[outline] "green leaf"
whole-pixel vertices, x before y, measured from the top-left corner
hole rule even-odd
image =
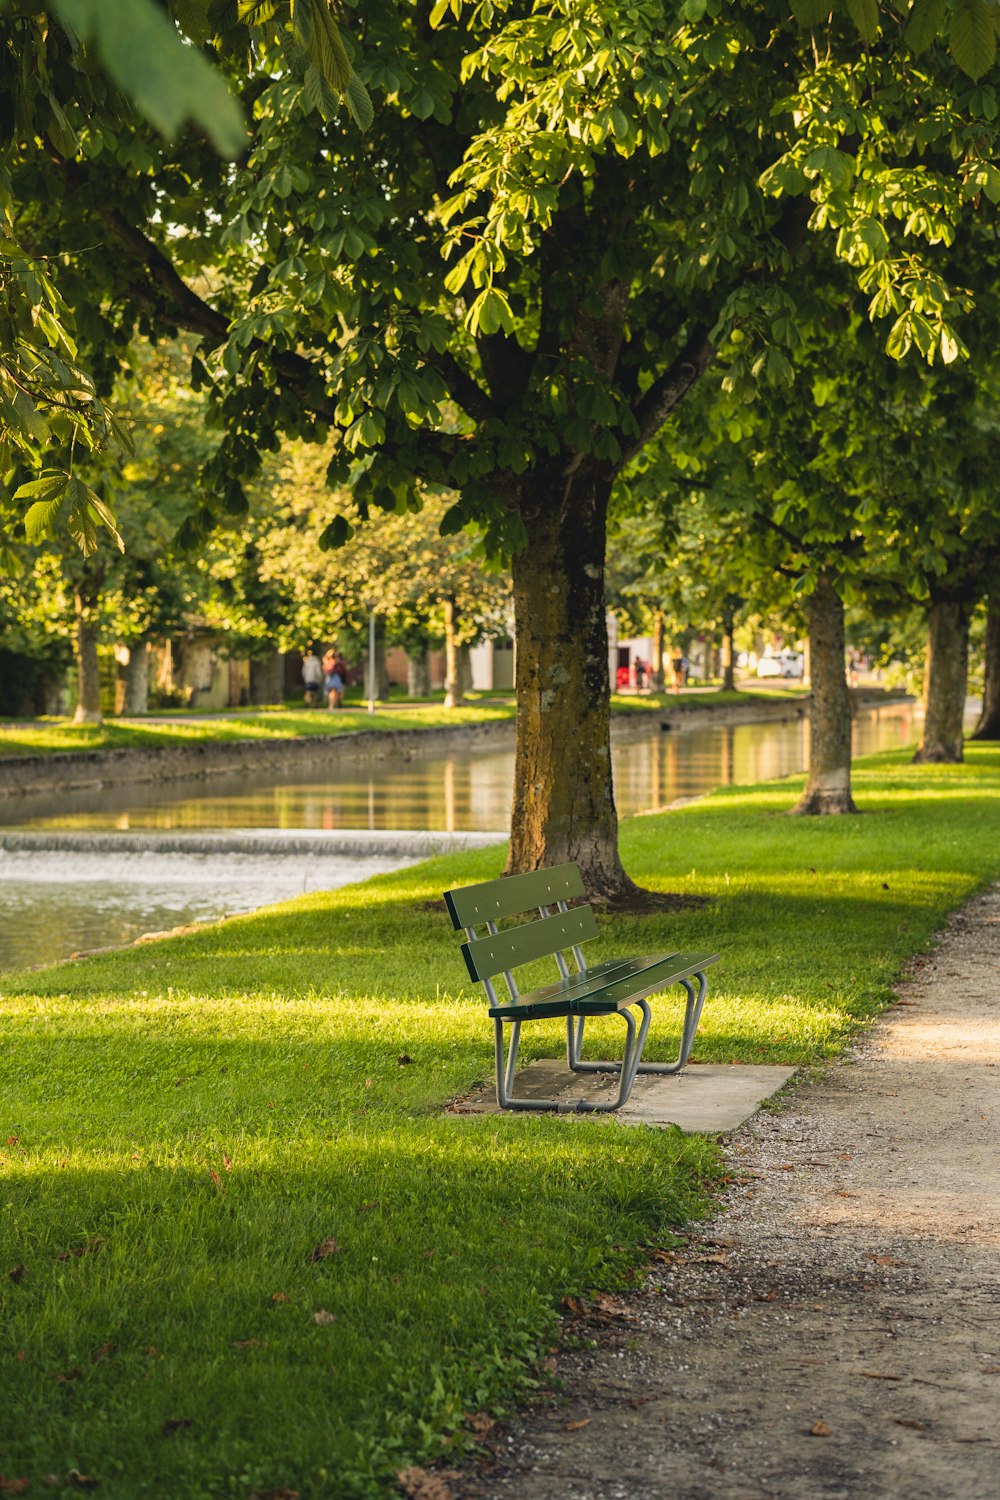
[[[487,287],[474,301],[469,309],[466,319],[466,325],[473,336],[486,335],[498,332],[512,333],[514,329],[514,318],[509,302],[504,293],[493,287]]]
[[[865,42],[872,42],[878,34],[879,26],[879,7],[878,0],[846,0],[848,12],[857,30]]]
[[[52,8],[70,34],[95,45],[99,58],[114,82],[163,135],[173,139],[189,118],[203,128],[221,155],[232,157],[244,150],[246,137],[242,111],[223,78],[197,47],[185,45],[170,18],[151,0],[116,0],[112,6],[104,0],[52,0]]]
[[[463,512],[462,502],[458,502],[447,510],[442,517],[439,526],[439,531],[442,536],[448,536],[456,534],[461,531],[466,523],[466,518]]]
[[[252,26],[262,26],[274,19],[279,9],[279,0],[239,0],[238,9],[238,18],[243,23]]]
[[[97,548],[97,536],[95,523],[99,521],[111,535],[119,550],[124,553],[125,549],[124,541],[117,530],[115,517],[110,508],[100,495],[77,477],[69,478],[66,490],[66,499],[70,507],[67,523],[68,530],[78,541],[87,556]]]
[[[791,9],[794,16],[799,25],[808,28],[820,25],[826,22],[832,10],[832,0],[791,0]]]
[[[905,32],[906,41],[913,51],[918,54],[932,44],[941,31],[947,7],[947,0],[914,0]]]
[[[334,550],[345,544],[354,535],[354,528],[348,519],[343,514],[336,514],[324,529],[319,538],[319,548],[325,551]]]
[[[950,40],[952,54],[958,66],[974,80],[984,75],[993,65],[996,55],[996,26],[997,10],[990,0],[953,0]]]
[[[34,501],[23,518],[26,538],[30,543],[36,544],[51,534],[62,507],[69,481],[67,474],[53,474],[20,486],[12,497],[14,501],[28,499]]]

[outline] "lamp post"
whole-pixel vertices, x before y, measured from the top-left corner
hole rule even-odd
[[[369,611],[369,659],[368,682],[368,713],[375,713],[376,689],[375,674],[376,670],[375,653],[376,627],[376,617],[374,607]]]

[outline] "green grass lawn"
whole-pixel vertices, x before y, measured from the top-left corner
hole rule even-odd
[[[120,954],[0,979],[0,1475],[31,1480],[30,1494],[76,1494],[71,1471],[99,1478],[101,1496],[209,1500],[296,1489],[305,1500],[389,1496],[396,1468],[463,1449],[471,1416],[504,1408],[536,1378],[536,1360],[556,1340],[560,1299],[625,1279],[650,1244],[661,1244],[704,1208],[719,1163],[712,1141],[594,1119],[443,1114],[442,1103],[492,1075],[492,1032],[438,898],[445,887],[498,874],[502,850],[457,855]],[[1000,870],[1000,747],[970,746],[965,767],[912,767],[899,752],[868,758],[855,772],[861,818],[788,820],[800,780],[725,791],[682,811],[631,820],[621,830],[626,866],[644,885],[708,897],[708,904],[665,917],[605,918],[592,955],[712,946],[722,950],[694,1056],[705,1061],[813,1062],[830,1056],[889,999],[894,979],[951,910]],[[558,1023],[525,1029],[524,1057],[559,1053],[563,1034]],[[662,1000],[647,1056],[669,1056],[671,1005]]]
[[[235,713],[230,717],[153,715],[156,722],[106,720],[102,725],[74,725],[68,720],[54,719],[0,724],[0,757],[33,755],[64,751],[92,751],[133,747],[144,748],[173,747],[183,743],[226,742],[252,739],[273,740],[310,735],[340,735],[351,732],[451,728],[463,725],[514,720],[514,704],[490,699],[463,708],[446,710],[442,704],[421,704],[407,709],[397,704],[380,705],[373,715],[357,703],[333,714],[323,709],[281,708]]]
[[[207,713],[154,713],[152,722],[107,720],[103,725],[75,725],[68,719],[40,719],[29,723],[0,720],[0,758],[66,751],[93,751],[124,748],[146,748],[253,739],[272,740],[300,736],[455,727],[460,725],[514,721],[514,700],[485,695],[470,695],[467,707],[446,710],[440,701],[392,699],[371,714],[356,697],[337,713],[292,706],[235,712],[222,719]],[[635,696],[614,694],[611,700],[612,713],[673,712],[803,696],[800,690],[786,688]]]

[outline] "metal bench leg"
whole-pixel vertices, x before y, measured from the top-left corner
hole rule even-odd
[[[634,1002],[639,1008],[642,1018],[638,1028],[634,1017],[628,1009],[618,1012],[627,1027],[622,1061],[608,1066],[621,1074],[618,1094],[613,1101],[518,1099],[513,1097],[514,1070],[519,1039],[520,1022],[512,1023],[512,1034],[509,1048],[505,1057],[502,1020],[494,1018],[495,1034],[496,1087],[497,1102],[501,1109],[517,1111],[545,1111],[563,1113],[583,1113],[612,1112],[622,1107],[631,1092],[650,1025],[651,1011],[645,999]]]
[[[707,992],[707,976],[701,971],[692,976],[698,981],[697,995],[691,979],[679,980],[687,995],[678,1056],[672,1064],[637,1062],[637,1073],[667,1076],[678,1073],[687,1065],[703,1009]],[[581,1061],[583,1040],[584,1018],[579,1018],[574,1029],[572,1021],[567,1021],[567,1050],[569,1067],[575,1072],[618,1072],[623,1064],[616,1061]],[[635,1003],[646,1005],[645,1001]]]

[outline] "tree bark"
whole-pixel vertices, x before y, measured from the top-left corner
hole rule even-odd
[[[663,645],[664,637],[664,623],[662,611],[654,611],[653,622],[651,672],[651,686],[654,692],[662,692],[664,685]]]
[[[387,659],[385,618],[376,613],[375,628],[375,701],[386,702],[390,696],[390,686]],[[370,665],[369,651],[365,645],[363,691],[366,701],[372,696],[369,691]]]
[[[987,603],[987,613],[984,662],[984,688],[981,714],[971,738],[978,740],[1000,740],[1000,583],[991,590]]]
[[[444,601],[445,645],[445,695],[444,706],[449,709],[463,706],[465,700],[462,686],[459,662],[459,653],[456,636],[457,620],[457,611],[454,599],[450,598]]]
[[[723,691],[735,691],[735,678],[734,674],[735,658],[733,637],[734,627],[734,611],[727,607],[723,613],[722,684]]]
[[[589,896],[624,905],[640,894],[622,867],[618,850],[610,742],[610,694],[604,584],[606,517],[611,481],[582,465],[570,476],[548,473],[548,484],[563,491],[562,503],[554,503],[551,493],[527,492],[522,498],[522,514],[531,542],[512,560],[517,647],[516,677],[517,715],[514,799],[507,873],[520,872],[571,861],[579,864]],[[542,491],[547,478],[539,472],[532,481]]]
[[[426,649],[418,654],[414,652],[407,652],[407,688],[408,696],[412,698],[425,698],[430,696],[430,681],[429,666]]]
[[[809,636],[812,666],[812,695],[810,709],[810,747],[807,786],[792,812],[803,815],[858,813],[851,794],[852,711],[845,670],[845,640],[843,604],[829,574],[820,574],[809,603]]]
[[[78,686],[78,698],[73,719],[76,724],[85,723],[102,724],[102,718],[98,654],[99,630],[98,612],[99,600],[98,584],[84,581],[74,590],[75,624],[75,651]]]
[[[252,705],[273,705],[282,703],[284,699],[284,665],[283,654],[273,650],[268,656],[250,659],[250,697]]]
[[[149,666],[150,656],[149,643],[144,640],[134,643],[129,649],[129,659],[124,671],[124,693],[123,714],[130,716],[140,716],[148,713],[149,685]]]
[[[969,607],[963,602],[939,601],[932,604],[928,617],[928,640],[923,689],[924,723],[922,741],[914,757],[914,763],[960,763],[964,760],[963,723],[968,673]]]
[[[471,646],[467,643],[463,643],[458,648],[457,656],[458,670],[458,681],[463,697],[472,691],[473,681],[471,653]]]

